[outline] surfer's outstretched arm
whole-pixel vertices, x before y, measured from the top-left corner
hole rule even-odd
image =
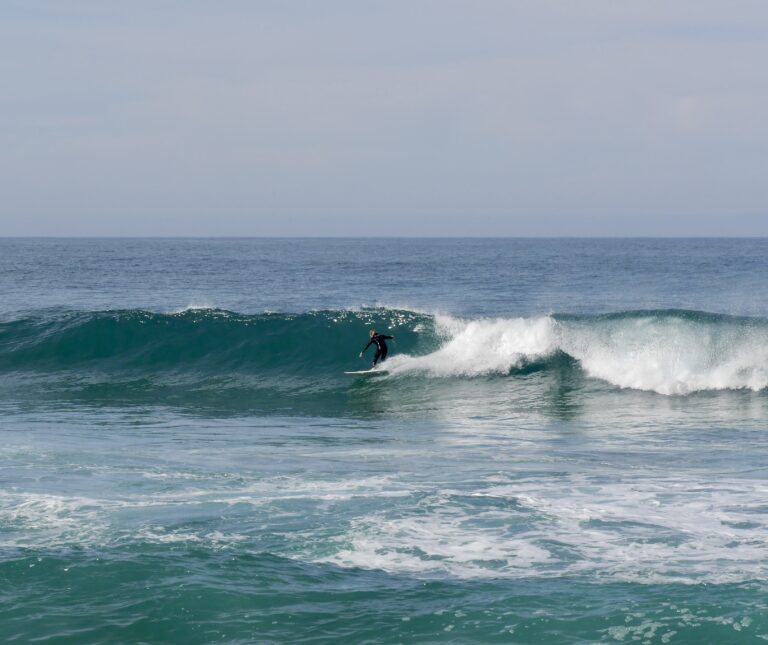
[[[360,353],[359,356],[361,359],[363,356],[363,355],[370,345],[375,341],[371,340],[364,348]]]

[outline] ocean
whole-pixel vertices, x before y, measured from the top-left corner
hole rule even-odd
[[[0,641],[22,643],[748,643],[768,641],[768,239],[1,239],[0,258]],[[371,364],[358,357],[371,328],[392,336],[386,374],[358,377],[343,374]]]

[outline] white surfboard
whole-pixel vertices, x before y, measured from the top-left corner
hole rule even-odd
[[[385,374],[389,373],[384,369],[375,368],[371,369],[358,371],[345,371],[344,373],[348,375],[366,375],[381,374]]]

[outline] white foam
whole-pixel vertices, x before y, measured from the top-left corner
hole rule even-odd
[[[702,390],[741,389],[761,390],[768,387],[768,328],[725,318],[709,320],[662,313],[609,319],[583,319],[560,321],[549,316],[529,318],[463,320],[445,316],[436,316],[437,331],[446,339],[438,350],[423,356],[398,355],[390,358],[387,364],[390,374],[421,372],[438,377],[504,374],[528,362],[548,357],[559,350],[576,359],[589,377],[601,379],[619,387],[651,391],[666,395],[685,394]]]
[[[562,324],[561,348],[578,360],[588,374],[622,387],[654,391],[663,394],[686,394],[694,391],[745,388],[757,391],[768,386],[768,329],[727,323],[700,322],[672,316],[650,316],[637,318],[623,319],[595,324]]]
[[[89,497],[18,491],[0,491],[0,548],[56,547],[61,545],[100,546],[136,539],[151,542],[201,542],[215,546],[243,541],[240,535],[201,528],[197,533],[188,529],[159,526],[150,519],[157,515],[157,509],[186,507],[193,516],[197,507],[213,517],[218,515],[217,508],[246,504],[257,510],[291,501],[308,501],[324,504],[350,501],[355,498],[403,497],[409,494],[408,489],[387,475],[337,480],[315,480],[285,476],[243,482],[234,487],[229,479],[213,480],[210,475],[180,472],[162,473],[142,473],[144,478],[185,485],[170,491],[138,494],[127,497]],[[273,506],[269,508],[270,519],[295,515],[290,511],[280,511]]]
[[[202,299],[198,300],[194,300],[189,304],[183,307],[178,308],[169,312],[172,314],[181,314],[190,311],[206,310],[215,309],[215,305],[210,301],[206,299]]]
[[[556,322],[550,317],[506,319],[493,319],[464,321],[447,316],[436,316],[436,331],[447,340],[437,351],[425,356],[417,357],[404,355],[391,358],[387,363],[388,370],[396,374],[413,371],[424,371],[434,376],[476,376],[488,374],[505,374],[524,361],[546,356],[557,349]]]
[[[102,504],[99,500],[77,496],[66,496],[37,493],[20,493],[0,491],[0,526],[4,528],[0,533],[0,548],[39,546],[49,546],[75,542],[75,543],[90,542],[102,534],[106,527]]]
[[[551,558],[546,549],[532,543],[524,537],[505,537],[505,531],[499,528],[483,530],[463,525],[465,517],[445,511],[421,516],[389,519],[384,515],[373,515],[353,521],[349,534],[337,539],[340,549],[332,555],[317,559],[318,562],[331,562],[341,566],[379,569],[392,572],[425,573],[446,573],[463,578],[469,578],[517,574],[528,575]]]
[[[501,577],[512,578],[584,575],[619,581],[699,583],[743,582],[768,577],[768,525],[763,514],[768,485],[760,480],[719,478],[713,483],[703,472],[662,478],[631,475],[605,484],[578,473],[566,477],[510,479],[498,474],[464,487],[438,489],[404,475],[335,478],[312,480],[287,475],[251,481],[197,482],[175,490],[103,498],[0,491],[0,548],[113,545],[138,540],[157,543],[199,543],[218,549],[238,544],[246,549],[254,536],[248,528],[253,520],[267,521],[275,534],[284,532],[286,557],[415,575],[463,578]],[[228,531],[217,523],[224,510],[242,504],[249,521]],[[313,517],[300,532],[295,529],[296,517]]]
[[[474,510],[444,494],[436,496],[417,513],[395,518],[391,512],[373,513],[353,521],[347,533],[337,539],[338,551],[316,559],[344,566],[429,575],[448,575],[461,578],[596,575],[606,579],[646,583],[734,583],[764,578],[768,573],[768,547],[765,523],[751,509],[759,509],[768,486],[748,480],[721,483],[716,491],[695,491],[699,483],[691,481],[635,481],[596,486],[576,477],[567,482],[542,481],[489,486],[475,496],[515,502],[490,510],[481,504]]]

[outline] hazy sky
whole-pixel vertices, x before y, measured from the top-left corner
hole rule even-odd
[[[150,1],[1,0],[0,5],[0,235],[768,235],[768,1],[685,0],[642,1],[390,0],[160,0]]]

